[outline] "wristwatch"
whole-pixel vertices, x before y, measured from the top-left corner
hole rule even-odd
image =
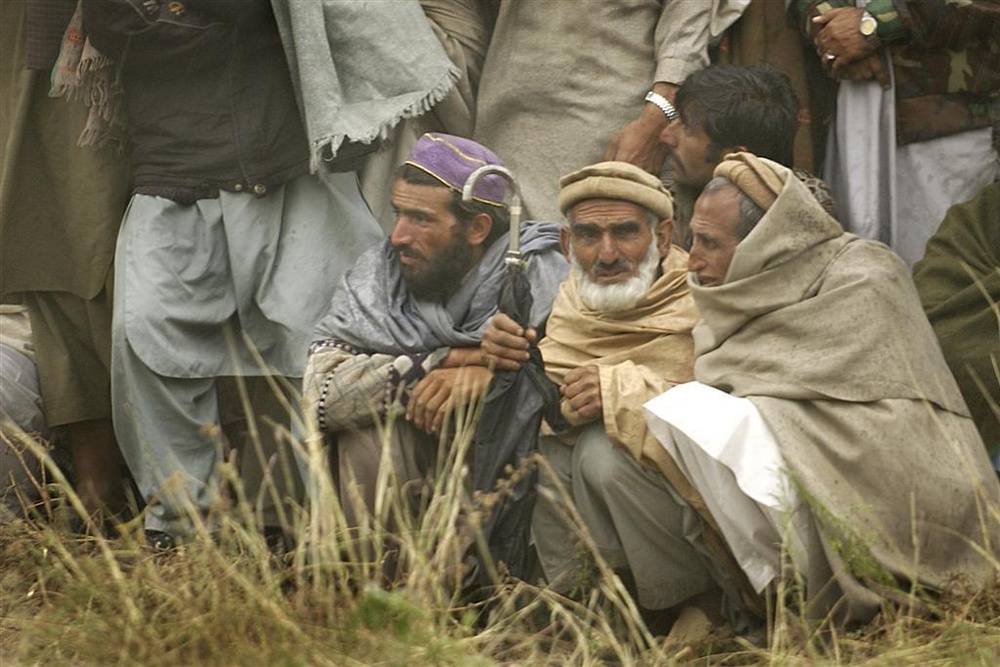
[[[673,104],[663,96],[653,91],[649,91],[644,98],[646,102],[650,102],[659,108],[671,123],[679,118],[679,114]]]
[[[869,12],[866,10],[862,12],[859,29],[861,34],[868,43],[874,47],[880,46],[880,40],[877,33],[878,25],[877,19]]]

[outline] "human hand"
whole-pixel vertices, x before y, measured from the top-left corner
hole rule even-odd
[[[529,359],[529,351],[530,342],[534,342],[537,337],[537,333],[533,328],[523,329],[514,320],[504,313],[497,313],[489,322],[483,334],[481,347],[487,364],[497,370],[516,371]]]
[[[653,174],[660,174],[666,154],[666,148],[660,141],[660,135],[669,122],[663,111],[653,104],[648,102],[643,104],[642,110],[637,118],[623,127],[620,131],[613,136],[606,149],[603,159],[629,162]],[[663,81],[654,83],[652,90],[673,103],[678,86]]]
[[[628,162],[654,174],[659,174],[666,155],[666,148],[658,139],[669,121],[660,109],[651,104],[647,103],[638,117],[626,125],[612,137],[605,151],[603,159]]]
[[[832,9],[811,19],[814,25],[823,26],[812,40],[824,68],[830,74],[836,77],[835,67],[842,67],[867,57],[877,51],[876,47],[869,43],[860,32],[861,19],[864,9],[857,7],[842,7]]]
[[[852,63],[842,65],[836,60],[831,74],[834,78],[850,80],[867,80],[876,79],[884,90],[888,90],[891,86],[890,76],[878,52],[874,52],[867,57]]]
[[[411,392],[407,405],[406,419],[418,428],[429,433],[439,433],[446,416],[459,406],[468,404],[486,392],[492,377],[492,371],[482,366],[465,366],[453,368],[440,367],[431,371],[419,381]]]
[[[576,368],[565,375],[560,386],[560,391],[564,399],[563,403],[568,405],[562,408],[563,413],[572,424],[575,418],[586,422],[600,418],[603,413],[603,406],[601,394],[599,369],[595,364]],[[567,415],[567,408],[571,411]]]
[[[487,363],[484,353],[480,345],[473,347],[451,347],[447,355],[442,361],[439,367],[448,368],[453,368],[476,365],[485,367]]]

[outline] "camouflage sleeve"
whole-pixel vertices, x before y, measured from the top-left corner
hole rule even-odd
[[[957,46],[966,44],[970,40],[994,34],[1000,29],[1000,0],[871,0],[866,7],[878,23],[878,36],[883,43],[894,43],[905,42],[923,49]],[[789,10],[794,21],[806,37],[812,40],[819,29],[809,19],[838,7],[855,6],[850,0],[792,0]]]
[[[924,49],[961,46],[972,40],[995,34],[1000,28],[1000,0],[872,0],[866,8],[878,20],[878,36],[885,43],[906,42],[912,46]]]

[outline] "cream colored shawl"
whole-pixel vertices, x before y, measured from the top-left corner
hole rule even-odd
[[[599,365],[605,425],[612,440],[627,449],[638,459],[645,453],[662,450],[648,434],[641,408],[646,401],[673,386],[692,379],[693,344],[690,332],[699,317],[685,281],[687,254],[674,246],[662,263],[663,272],[636,307],[624,312],[608,313],[590,310],[581,302],[577,284],[572,275],[561,286],[548,321],[546,337],[539,344],[547,374],[557,385],[570,370],[587,365]]]
[[[701,288],[693,278],[691,290],[704,320],[694,330],[696,350],[695,373],[697,380],[753,401],[776,436],[791,476],[809,503],[826,559],[804,572],[814,617],[834,611],[833,619],[841,623],[871,618],[883,600],[913,583],[936,590],[944,586],[950,574],[960,571],[980,582],[990,569],[977,552],[985,542],[984,529],[1000,536],[996,512],[1000,489],[955,383],[943,359],[904,264],[883,245],[847,234],[820,208],[806,188],[784,168],[764,160],[784,182],[777,200],[753,231],[738,246],[723,286]],[[983,509],[992,504],[992,517]]]

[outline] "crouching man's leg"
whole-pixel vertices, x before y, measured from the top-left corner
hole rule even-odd
[[[703,541],[701,523],[695,511],[680,498],[662,475],[641,465],[628,452],[611,444],[600,424],[584,430],[572,448],[552,439],[542,439],[540,447],[564,487],[571,493],[574,504],[603,559],[615,570],[631,572],[640,606],[652,612],[663,610],[682,611],[691,606],[702,611],[704,622],[728,620],[742,626],[738,592],[721,567],[711,557]],[[534,512],[533,533],[545,574],[553,588],[562,593],[572,593],[572,588],[590,585],[575,533],[563,518],[567,512],[548,499],[553,495],[543,491]],[[552,478],[542,474],[539,484],[541,488],[554,488]],[[659,621],[657,613],[649,618]]]
[[[388,470],[391,474],[388,488],[401,490],[399,499],[411,513],[416,510],[428,486],[427,482],[434,469],[437,453],[436,439],[400,420],[392,426],[392,433],[387,444],[383,444],[384,432],[374,427],[341,432],[336,435],[338,468],[336,481],[342,507],[349,527],[358,527],[370,516],[375,516],[378,490],[378,478],[384,452],[389,455]],[[385,500],[393,498],[395,494],[390,494]],[[382,516],[388,520],[391,514]]]
[[[567,501],[572,500],[559,493],[560,485],[566,494],[572,494],[572,448],[553,437],[540,437],[539,450],[549,464],[541,468],[538,479],[538,496],[533,513],[531,531],[545,578],[552,589],[562,594],[571,595],[582,587],[589,585],[589,562],[576,534],[568,521]],[[558,485],[552,478],[558,479]]]
[[[585,429],[573,450],[573,498],[603,558],[615,569],[630,571],[635,581],[639,605],[651,610],[666,609],[718,589],[706,564],[706,554],[701,543],[701,530],[697,514],[680,499],[661,474],[643,466],[624,450],[611,444],[601,424]]]
[[[419,521],[420,510],[426,507],[430,499],[438,449],[436,439],[404,422],[398,421],[393,425],[391,436],[385,442],[385,432],[374,427],[341,432],[336,435],[337,467],[335,483],[347,525],[356,537],[357,556],[365,563],[376,564],[386,582],[399,578],[397,536]],[[366,527],[382,526],[381,540],[376,542],[364,536],[372,534],[362,529]],[[386,478],[384,489],[380,490],[379,475],[383,467]]]

